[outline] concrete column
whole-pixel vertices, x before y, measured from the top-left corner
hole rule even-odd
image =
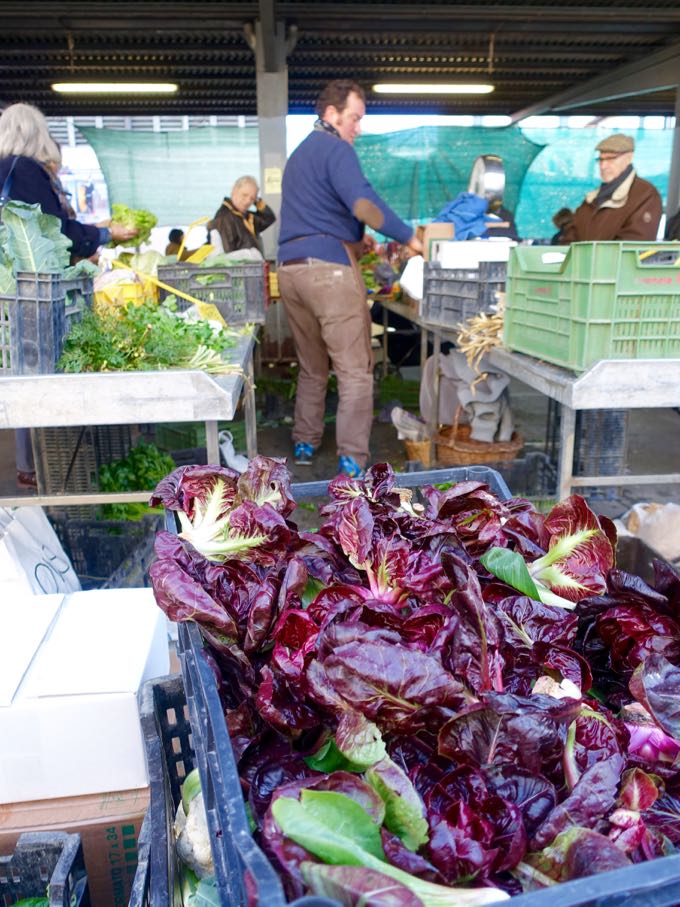
[[[288,74],[286,57],[292,41],[286,37],[284,24],[277,22],[271,25],[258,21],[249,38],[256,60],[257,97],[260,161],[260,193],[265,202],[279,215],[281,204],[281,179],[286,160],[286,117],[288,110]],[[266,259],[275,259],[279,227],[278,222],[262,234]]]
[[[666,207],[666,215],[668,219],[673,216],[680,206],[680,87],[676,87],[675,100],[675,125],[672,145],[671,160]]]

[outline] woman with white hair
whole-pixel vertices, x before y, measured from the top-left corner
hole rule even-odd
[[[0,194],[6,198],[31,204],[39,204],[43,212],[58,217],[61,222],[61,232],[72,241],[71,253],[78,258],[86,258],[94,254],[99,246],[106,244],[110,241],[124,242],[135,236],[135,231],[115,224],[97,226],[80,223],[72,216],[60,197],[54,173],[61,164],[61,153],[59,147],[50,134],[45,116],[36,108],[25,103],[17,103],[6,108],[0,116]]]
[[[214,243],[214,231],[218,232],[224,252],[254,248],[263,254],[263,245],[259,234],[273,224],[276,219],[274,212],[258,195],[258,184],[253,176],[241,176],[234,184],[229,198],[225,197],[214,218],[207,225],[210,241]]]
[[[92,257],[98,247],[111,241],[123,242],[135,236],[135,231],[115,225],[101,226],[82,224],[75,219],[56,175],[61,164],[61,153],[59,147],[50,134],[45,117],[36,107],[18,102],[6,108],[0,116],[0,198],[40,205],[43,212],[57,217],[61,223],[61,232],[72,241],[71,251],[74,258]],[[36,487],[36,478],[30,436],[28,429],[18,429],[15,434],[17,483],[20,487]]]

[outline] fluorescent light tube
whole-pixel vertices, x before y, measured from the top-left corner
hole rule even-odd
[[[373,91],[380,94],[423,94],[438,95],[461,94],[487,94],[494,91],[494,85],[478,83],[379,83],[373,86]]]
[[[55,92],[67,94],[168,94],[176,92],[179,87],[173,83],[119,83],[115,82],[105,83],[65,82],[67,83],[54,83],[51,87]]]

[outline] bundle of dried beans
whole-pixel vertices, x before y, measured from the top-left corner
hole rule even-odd
[[[481,361],[485,355],[495,347],[501,345],[503,328],[504,294],[500,294],[496,313],[492,315],[481,313],[458,325],[459,331],[457,339],[457,347],[466,357],[467,363],[474,371],[478,372]]]

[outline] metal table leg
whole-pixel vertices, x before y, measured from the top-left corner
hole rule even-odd
[[[428,431],[430,439],[430,461],[433,465],[436,461],[436,452],[435,435],[438,429],[439,421],[440,371],[439,373],[441,339],[437,333],[433,333],[433,369],[432,388],[433,406],[428,423]]]
[[[205,421],[206,437],[207,463],[211,465],[220,465],[218,433],[218,421]]]
[[[420,333],[420,364],[421,376],[422,376],[425,366],[427,358],[428,342],[428,332],[425,327],[421,326]]]
[[[388,366],[389,362],[388,357],[388,311],[384,305],[382,308],[382,323],[383,327],[382,346],[382,354],[383,358],[382,363],[382,379],[386,378],[388,374]]]
[[[246,431],[246,446],[248,458],[254,458],[257,454],[256,402],[255,399],[255,384],[254,377],[253,360],[251,355],[246,370],[246,379],[244,387],[244,400]]]
[[[563,405],[561,415],[560,438],[560,446],[558,464],[558,475],[557,482],[559,499],[563,500],[571,494],[573,472],[575,427],[576,415],[575,410]]]

